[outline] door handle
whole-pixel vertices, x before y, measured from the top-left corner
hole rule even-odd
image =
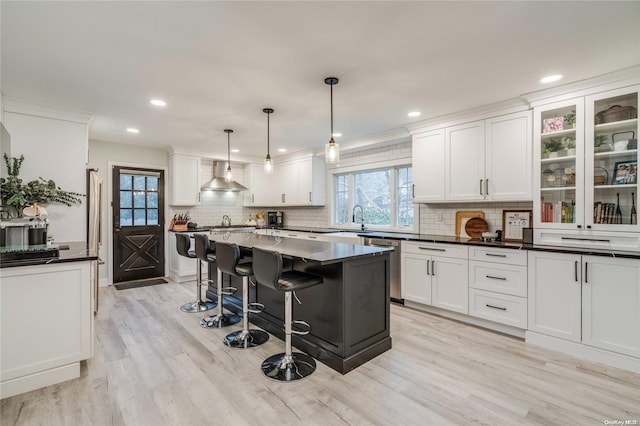
[[[485,179],[485,195],[487,196],[489,195],[488,184],[489,180],[487,179]]]
[[[435,271],[435,260],[433,260],[431,261],[432,265],[432,276],[436,276]]]
[[[427,275],[431,275],[430,270],[430,262],[431,261],[427,260]]]
[[[480,194],[481,196],[484,195],[483,192],[483,187],[482,189],[483,183],[483,179],[480,179]]]

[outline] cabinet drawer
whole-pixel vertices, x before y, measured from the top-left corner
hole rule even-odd
[[[485,247],[469,247],[469,259],[474,260],[488,262],[495,262],[505,264],[527,266],[527,251],[525,250],[506,249]]]
[[[492,291],[515,296],[527,297],[527,266],[505,265],[493,263],[469,260],[469,282],[470,287],[478,289]]]
[[[609,233],[594,231],[584,231],[568,232],[556,230],[544,230],[534,229],[534,244],[544,245],[574,247],[593,249],[620,250],[640,251],[640,235],[632,233],[613,232]]]
[[[468,248],[466,245],[458,244],[445,244],[425,242],[409,241],[402,241],[402,251],[416,254],[431,255],[446,257],[460,258],[464,259],[468,258]]]
[[[526,329],[527,325],[527,299],[522,297],[513,296],[475,289],[469,289],[469,315],[485,319],[519,328]]]

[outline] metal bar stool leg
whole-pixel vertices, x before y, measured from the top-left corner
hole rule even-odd
[[[316,365],[315,360],[310,356],[306,354],[298,352],[292,352],[292,345],[291,336],[294,332],[292,328],[292,292],[288,290],[285,294],[285,353],[279,353],[268,358],[263,362],[261,367],[264,374],[270,378],[279,381],[292,381],[304,378],[310,375],[315,371]],[[298,333],[302,335],[307,333]]]
[[[202,263],[200,259],[197,259],[197,271],[196,282],[197,297],[195,302],[185,304],[180,308],[182,312],[192,313],[203,312],[214,308],[217,305],[213,302],[203,301],[201,296],[202,276]]]
[[[249,330],[249,313],[252,312],[256,313],[262,311],[260,310],[249,311],[249,293],[248,289],[249,281],[249,276],[243,276],[243,329],[229,334],[222,341],[227,345],[234,348],[248,348],[260,345],[264,343],[269,339],[269,335],[265,331],[254,329]]]
[[[206,317],[201,320],[200,325],[204,328],[223,328],[238,323],[240,320],[240,316],[233,314],[225,314],[223,311],[223,304],[224,300],[223,298],[224,292],[222,280],[223,276],[222,272],[218,267],[217,272],[217,287],[218,303],[216,315]]]

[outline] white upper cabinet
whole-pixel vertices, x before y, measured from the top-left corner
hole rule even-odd
[[[458,201],[512,201],[532,199],[532,128],[530,111],[523,111],[472,122],[468,122],[431,131],[417,132],[413,135],[413,146],[414,202],[419,203]]]
[[[638,127],[637,110],[639,103],[640,85],[633,85],[539,105],[534,108],[534,183],[535,187],[534,206],[534,242],[541,244],[567,245],[609,249],[640,250],[640,228],[637,222],[636,206],[638,199],[637,168],[638,153],[637,144]]]
[[[169,204],[173,206],[193,206],[199,204],[200,200],[200,186],[199,182],[200,158],[195,156],[176,154],[171,154],[169,161],[170,185]]]
[[[532,120],[530,110],[526,112],[511,114],[493,118],[485,121],[485,188],[484,195],[487,200],[532,200]]]
[[[324,206],[325,192],[325,173],[323,157],[309,156],[274,164],[274,175],[266,175],[261,165],[251,164],[246,167],[248,180],[249,192],[245,200],[244,206],[269,207],[302,206]]]
[[[444,165],[445,151],[445,137],[444,128],[433,132],[422,133],[413,135],[412,164],[414,186],[413,187],[413,194],[414,202],[422,202],[439,201],[444,199],[445,177],[445,169]]]
[[[484,121],[479,121],[446,128],[446,152],[445,156],[446,190],[445,199],[462,201],[467,200],[481,200],[485,198],[484,171]]]

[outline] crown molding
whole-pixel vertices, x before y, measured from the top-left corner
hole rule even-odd
[[[93,117],[93,113],[65,109],[50,105],[4,96],[4,112],[40,117],[89,125]]]

